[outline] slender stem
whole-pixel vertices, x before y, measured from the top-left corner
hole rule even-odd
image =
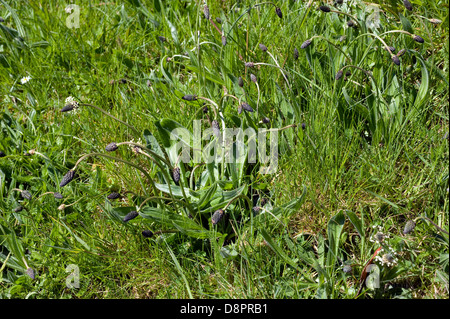
[[[360,25],[358,21],[357,22],[357,18],[347,13],[335,10],[330,10],[330,12],[333,12],[338,14],[342,14],[347,16],[351,18],[352,18],[353,21],[357,23],[356,24],[360,27]]]
[[[278,63],[274,56],[267,50],[266,52],[269,54],[274,61],[276,65],[277,65],[281,72],[284,78],[288,84],[289,88],[290,86],[290,84],[288,79],[283,70]]]
[[[154,156],[158,159],[162,161],[169,167],[171,167],[171,165],[167,160],[150,149],[140,144],[132,142],[121,142],[116,144],[117,146],[124,145],[133,145],[145,150],[152,154]]]
[[[332,42],[328,39],[320,35],[315,35],[317,36],[313,36],[310,40],[313,40],[315,38],[319,38],[326,41],[333,46],[342,53],[343,53],[346,58],[349,59],[350,62],[352,62],[352,61],[351,57],[344,52],[341,48],[337,46]]]
[[[85,159],[89,157],[96,156],[98,156],[103,157],[122,162],[131,166],[141,171],[147,178],[151,183],[154,188],[155,189],[156,189],[153,181],[149,174],[141,167],[133,163],[126,160],[109,155],[101,153],[91,153],[83,156],[78,160],[72,170],[76,170],[77,166]]]
[[[109,113],[105,111],[97,106],[91,104],[83,103],[79,103],[81,104],[79,105],[92,107],[98,110],[104,114],[121,123],[125,125],[134,131],[136,134],[140,135],[140,132],[131,125],[115,117]]]
[[[450,233],[440,227],[436,224],[429,218],[424,216],[420,216],[418,217],[413,221],[415,221],[419,219],[424,219],[428,221],[434,226],[441,231],[447,234],[448,236],[449,234]]]

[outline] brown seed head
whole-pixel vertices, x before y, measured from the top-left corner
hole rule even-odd
[[[309,39],[305,41],[304,41],[301,46],[301,49],[304,49],[309,46],[312,42],[312,41],[313,40]]]
[[[417,42],[420,43],[424,43],[424,39],[421,37],[417,35],[413,35],[413,39]]]
[[[216,210],[211,218],[211,221],[213,225],[216,225],[222,218],[224,214],[224,211],[221,209],[217,210]]]
[[[186,95],[182,97],[182,99],[188,101],[192,101],[197,100],[197,96],[195,95]]]
[[[74,172],[73,170],[69,170],[63,178],[60,184],[60,187],[64,187],[66,185],[71,181],[73,180],[74,176]]]
[[[117,144],[114,142],[113,142],[109,144],[105,147],[105,149],[107,152],[111,152],[117,150],[118,148]]]
[[[137,217],[140,214],[136,211],[132,211],[128,213],[123,219],[124,222],[127,222]]]
[[[209,20],[210,18],[210,13],[209,8],[206,4],[203,9],[204,13],[206,19]]]
[[[330,12],[332,10],[327,6],[323,5],[319,7],[320,10],[326,13]]]
[[[403,3],[406,9],[410,11],[414,10],[413,9],[412,4],[407,0],[403,0]]]
[[[392,60],[398,67],[400,64],[400,59],[397,57],[399,56],[393,55],[391,59],[392,59]]]
[[[280,8],[278,6],[275,10],[277,15],[278,15],[281,20],[282,18],[282,12]]]
[[[268,49],[264,44],[260,43],[259,46],[260,49],[264,52],[266,52]]]
[[[411,233],[414,229],[416,225],[417,224],[413,221],[415,220],[408,220],[404,227],[403,234],[407,234]]]

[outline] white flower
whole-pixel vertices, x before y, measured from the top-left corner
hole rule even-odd
[[[69,14],[72,12],[72,5],[70,5],[65,8],[65,12]]]
[[[376,261],[380,262],[382,266],[386,265],[387,267],[391,267],[397,264],[398,261],[396,257],[395,259],[396,254],[391,248],[390,250],[382,254],[382,252],[386,250],[382,249],[381,249],[379,253],[375,258]]]
[[[24,84],[30,81],[31,80],[31,76],[28,76],[24,77],[20,80],[21,84]]]
[[[135,145],[129,145],[129,148],[135,153],[139,153],[141,150],[141,148]],[[140,137],[137,142],[134,142],[134,139],[131,140],[130,143],[134,143],[142,145],[142,141]]]

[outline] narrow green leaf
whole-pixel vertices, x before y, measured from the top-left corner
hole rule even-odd
[[[346,210],[346,214],[348,218],[355,228],[361,237],[362,239],[364,236],[364,230],[362,226],[362,222],[361,220],[354,212]]]

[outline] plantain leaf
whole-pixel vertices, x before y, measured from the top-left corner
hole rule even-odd
[[[345,214],[341,211],[332,217],[328,223],[328,227],[327,228],[329,247],[327,259],[327,265],[331,267],[334,265],[338,252],[340,240],[341,233],[344,226],[345,220]]]
[[[303,189],[302,195],[299,197],[295,198],[287,203],[283,205],[274,208],[272,212],[272,214],[276,216],[282,214],[287,217],[297,212],[303,203],[304,202],[307,191],[306,186],[304,186]]]
[[[364,231],[362,226],[362,222],[361,220],[354,212],[350,211],[346,211],[346,215],[357,231],[362,238],[364,237]]]
[[[164,210],[159,208],[146,206],[138,213],[143,217],[152,220],[156,222],[170,227],[174,227],[183,233],[189,236],[202,239],[219,237],[222,235],[217,232],[207,230],[193,220],[187,217]]]

